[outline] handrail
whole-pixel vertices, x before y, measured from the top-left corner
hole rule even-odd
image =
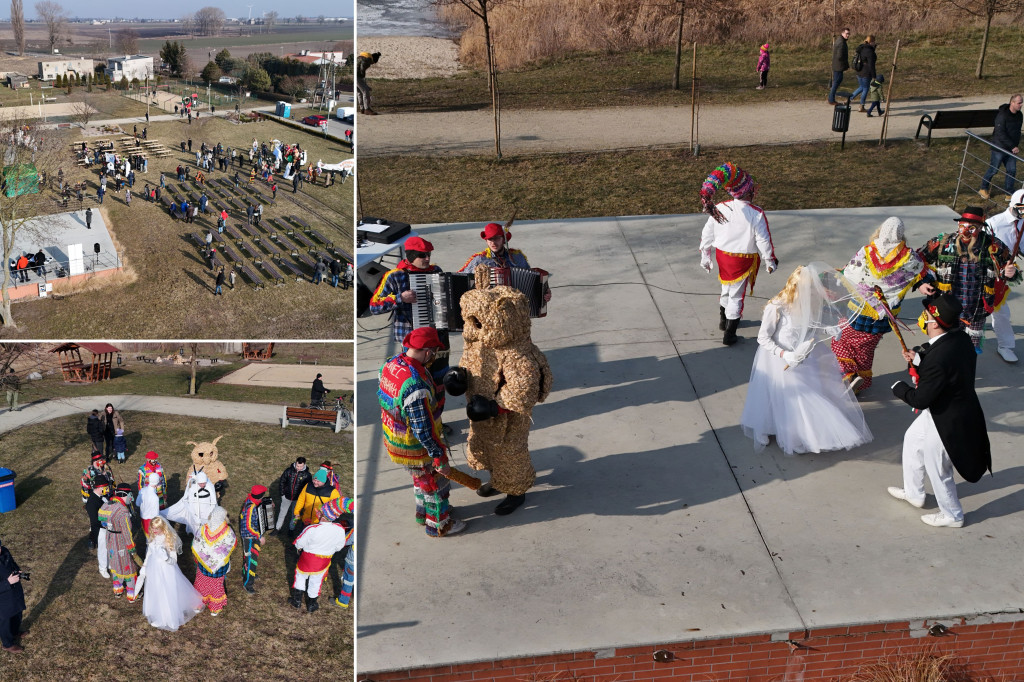
[[[980,188],[981,181],[989,168],[991,155],[981,156],[970,150],[972,142],[980,143],[988,148],[986,151],[990,152],[994,149],[1006,154],[1024,165],[1024,158],[1001,148],[989,140],[969,131],[965,131],[967,136],[963,157],[960,164],[956,188],[951,208],[956,212],[958,199],[962,186],[976,195]],[[1005,168],[1000,168],[990,182],[990,187],[994,188],[998,185],[999,189],[986,200],[979,196],[978,201],[983,201],[987,205],[997,205],[997,201],[1004,192],[1006,173]],[[997,183],[996,179],[1001,177],[1004,181]],[[1019,188],[1021,181],[1017,180],[1015,185]],[[1002,205],[998,206],[1002,211]]]

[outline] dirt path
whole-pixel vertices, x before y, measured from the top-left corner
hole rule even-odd
[[[614,107],[568,111],[529,110],[511,111],[501,114],[502,150],[505,155],[574,151],[604,151],[690,145],[690,107],[656,107]],[[406,154],[455,155],[493,153],[493,118],[490,111],[391,114],[384,110],[377,116],[360,116],[361,156]],[[833,108],[824,101],[797,101],[758,106],[756,91],[752,91],[749,106],[707,106],[700,108],[697,140],[702,147],[714,147],[794,143],[827,140],[840,141],[841,134],[831,132]],[[893,106],[888,122],[888,140],[913,138],[922,114],[948,109],[993,109],[1008,101],[1008,96],[982,96],[898,102]],[[868,118],[854,105],[847,141],[878,140],[882,123],[879,117]],[[934,137],[963,136],[961,129],[935,132]],[[991,134],[991,129],[977,129],[977,134]]]

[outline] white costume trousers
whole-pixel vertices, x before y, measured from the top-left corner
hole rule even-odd
[[[954,480],[954,469],[935,426],[929,409],[924,409],[904,435],[902,459],[904,479],[904,488],[908,501],[923,502],[925,498],[924,478],[926,473],[931,483],[940,511],[958,521],[963,521],[963,511],[959,501]]]
[[[317,598],[320,592],[321,586],[329,568],[317,573],[306,573],[300,570],[296,570],[293,587],[298,590],[304,590],[309,598]]]
[[[108,563],[109,559],[107,547],[107,536],[108,532],[106,528],[101,527],[97,537],[97,556],[99,572],[104,578],[109,578],[108,567]]]
[[[722,289],[720,299],[720,306],[725,309],[725,315],[727,319],[740,319],[743,310],[745,294],[748,282],[746,277],[739,281],[731,284],[721,284]]]
[[[1001,307],[990,316],[992,321],[992,326],[994,330],[999,348],[1014,350],[1015,346],[1015,337],[1010,317],[1009,301],[1005,301]]]

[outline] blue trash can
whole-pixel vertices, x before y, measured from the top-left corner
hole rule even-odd
[[[16,509],[14,486],[15,472],[6,468],[0,467],[0,513],[12,511]]]

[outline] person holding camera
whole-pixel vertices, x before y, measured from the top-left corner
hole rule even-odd
[[[12,653],[19,653],[23,651],[23,647],[19,643],[20,636],[29,632],[21,629],[22,615],[26,607],[23,587],[20,580],[29,578],[29,574],[22,572],[6,546],[0,540],[0,640],[3,650]]]

